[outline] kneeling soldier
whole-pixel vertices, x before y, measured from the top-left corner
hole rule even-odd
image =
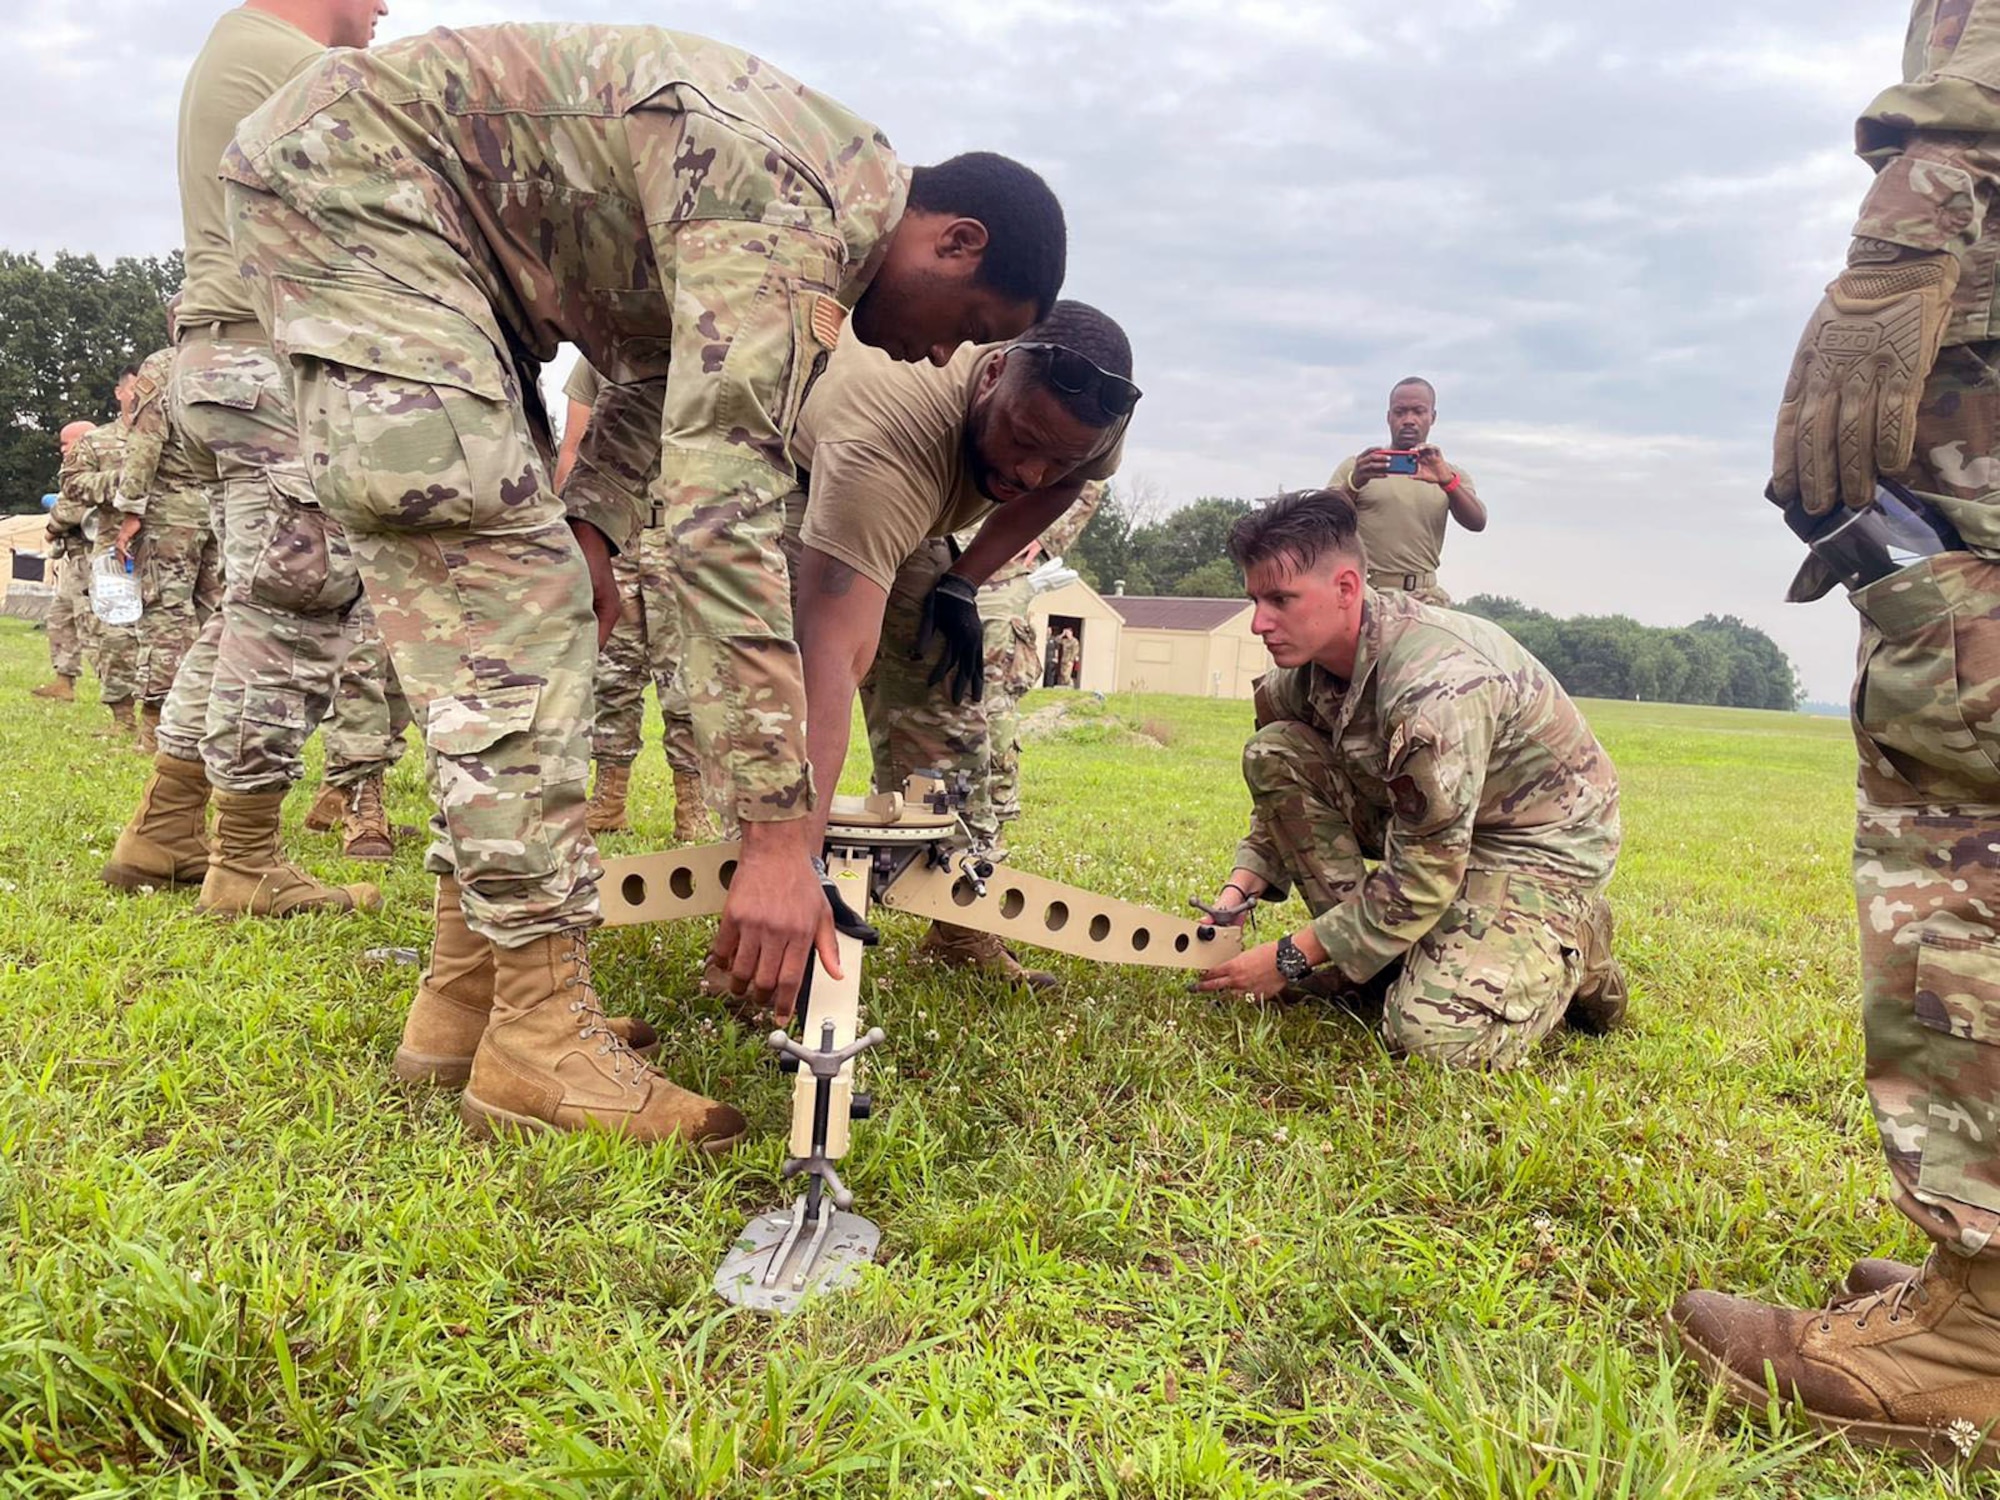
[[[1331,490],[1284,496],[1237,523],[1228,543],[1256,609],[1253,625],[1279,667],[1257,686],[1257,730],[1243,757],[1253,804],[1251,829],[1215,905],[1225,920],[1242,920],[1255,898],[1297,882],[1315,918],[1306,928],[1209,971],[1201,988],[1271,994],[1320,970],[1339,987],[1387,978],[1382,1031],[1391,1050],[1457,1066],[1512,1069],[1566,1014],[1579,1029],[1602,1030],[1622,1017],[1626,985],[1610,950],[1611,914],[1604,897],[1619,845],[1618,787],[1611,761],[1552,674],[1496,624],[1369,588],[1352,504]]]

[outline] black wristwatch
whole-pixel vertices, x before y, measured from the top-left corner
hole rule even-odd
[[[1277,971],[1285,979],[1294,983],[1310,976],[1314,966],[1290,936],[1286,935],[1280,938],[1277,944],[1275,959]]]

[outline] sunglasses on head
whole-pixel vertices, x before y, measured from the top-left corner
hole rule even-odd
[[[1061,345],[1038,342],[1024,342],[1011,345],[1012,350],[1036,356],[1043,361],[1050,385],[1060,393],[1070,396],[1092,396],[1106,415],[1114,419],[1128,417],[1143,394],[1131,380],[1104,370],[1082,354]]]

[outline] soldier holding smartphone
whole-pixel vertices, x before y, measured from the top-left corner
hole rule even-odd
[[[1387,418],[1390,446],[1370,448],[1340,464],[1327,486],[1350,500],[1357,512],[1371,588],[1414,593],[1424,602],[1447,607],[1452,602],[1437,580],[1448,515],[1469,531],[1483,531],[1488,517],[1470,475],[1448,462],[1428,437],[1437,417],[1434,387],[1421,377],[1407,377],[1391,389]]]

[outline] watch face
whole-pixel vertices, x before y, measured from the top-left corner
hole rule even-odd
[[[1311,962],[1288,936],[1280,942],[1276,956],[1276,965],[1281,975],[1290,980],[1299,980],[1309,976],[1312,967]]]

